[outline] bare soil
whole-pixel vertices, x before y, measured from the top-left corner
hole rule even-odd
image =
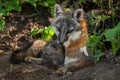
[[[32,6],[27,5],[27,8],[25,4],[21,13],[12,12],[9,16],[5,17],[6,23],[6,27],[4,31],[0,33],[0,80],[120,80],[120,56],[116,57],[113,56],[108,53],[110,52],[107,52],[107,55],[99,62],[94,66],[75,71],[70,74],[65,74],[61,75],[53,74],[55,71],[46,67],[40,65],[36,65],[31,63],[26,63],[24,62],[20,64],[16,65],[12,65],[9,61],[10,56],[13,50],[15,50],[21,48],[21,49],[25,47],[29,44],[29,40],[33,38],[29,35],[30,30],[33,28],[41,28],[50,24],[51,23],[47,20],[50,16],[49,12],[46,11],[48,11],[47,8],[43,7],[41,7],[39,8],[39,12],[34,10]],[[33,15],[34,14],[36,15]]]

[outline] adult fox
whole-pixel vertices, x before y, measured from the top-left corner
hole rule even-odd
[[[58,70],[58,71],[62,71],[62,72],[66,70],[70,70],[79,69],[86,67],[91,66],[92,62],[89,60],[89,56],[86,48],[86,43],[88,39],[88,34],[87,25],[86,21],[83,16],[83,11],[82,9],[78,9],[73,12],[75,13],[73,13],[70,11],[68,11],[62,10],[61,6],[58,4],[56,4],[54,10],[54,14],[55,18],[52,22],[52,25],[57,37],[59,44],[64,45],[66,50],[65,57],[64,67],[63,67],[59,69]]]

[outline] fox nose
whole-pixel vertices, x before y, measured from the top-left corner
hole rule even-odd
[[[62,45],[63,45],[63,41],[59,41],[59,44]]]

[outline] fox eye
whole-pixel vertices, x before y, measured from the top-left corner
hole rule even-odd
[[[61,30],[62,30],[60,26],[56,29],[61,32]]]
[[[59,28],[59,25],[56,25],[56,28]]]
[[[70,33],[74,31],[74,29],[71,29],[67,32]]]
[[[58,32],[60,30],[60,26],[58,25],[54,26],[58,29]]]
[[[68,34],[72,32],[70,31],[68,31],[67,34],[70,35]]]

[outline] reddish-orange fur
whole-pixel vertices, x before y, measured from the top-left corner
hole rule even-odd
[[[81,32],[76,31],[74,35],[74,33],[70,35],[67,41],[63,43],[65,43],[66,52],[65,55],[65,59],[64,66],[58,69],[57,71],[58,73],[61,72],[65,72],[71,70],[69,71],[73,70],[85,68],[93,65],[93,61],[92,63],[90,56],[89,58],[86,48],[86,43],[88,39],[88,36],[87,23],[83,16],[83,12],[82,9],[77,9],[73,14],[72,19],[73,17],[76,21],[80,21],[77,23],[81,25],[79,26],[82,26],[82,30],[79,31]],[[61,16],[61,15],[65,16],[67,15],[63,15],[68,12],[64,11],[64,8],[62,11],[62,7],[58,4],[56,4],[55,7],[55,13],[56,17]],[[71,14],[69,17],[71,18]]]
[[[70,45],[66,48],[68,58],[69,56],[70,58],[70,54],[71,56],[75,55],[72,53],[73,55],[71,55],[71,51],[72,52],[74,52],[79,50],[80,48],[85,46],[88,38],[88,35],[87,24],[84,18],[81,20],[80,20],[79,24],[83,27],[82,30],[79,30],[83,33],[81,34],[79,39],[75,41],[70,41]]]
[[[79,57],[77,52],[81,49],[79,48],[81,48],[87,45],[86,44],[86,43],[88,39],[88,33],[86,20],[84,18],[78,23],[83,27],[81,31],[82,31],[82,34],[81,34],[79,39],[75,41],[70,41],[70,44],[67,48],[66,46],[66,57],[71,58],[77,59],[78,60],[69,64],[67,64],[67,66],[62,67],[57,70],[56,72],[58,73],[70,71],[74,70],[81,69],[92,66],[94,65],[92,61],[91,62],[91,58],[87,57],[81,53],[80,55],[79,53]]]

